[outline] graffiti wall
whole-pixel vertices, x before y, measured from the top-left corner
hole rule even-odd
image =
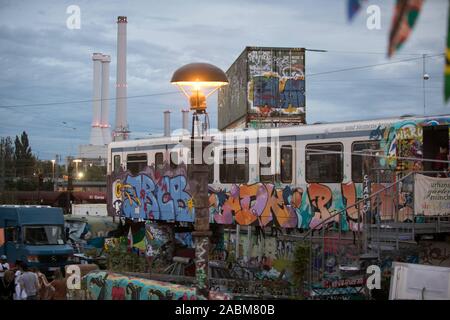
[[[120,215],[132,219],[143,219],[173,221],[194,222],[194,210],[192,198],[190,194],[187,180],[186,165],[180,165],[175,169],[166,164],[163,170],[156,170],[153,166],[147,167],[137,175],[132,175],[129,171],[118,174],[112,178],[112,202],[112,207],[108,209],[115,211],[113,214]]]
[[[419,256],[421,264],[425,264],[444,267],[450,267],[450,238],[447,237],[446,241],[421,241],[419,244]]]
[[[210,223],[250,225],[262,227],[274,226],[284,228],[295,228],[304,229],[315,228],[322,222],[338,211],[343,211],[340,215],[328,220],[327,224],[341,224],[343,231],[351,230],[358,231],[358,210],[354,207],[345,211],[344,209],[362,199],[362,185],[351,182],[339,184],[326,184],[314,183],[301,187],[286,186],[281,188],[269,183],[263,183],[232,185],[229,190],[209,188],[210,218]],[[186,169],[184,165],[180,165],[178,169],[169,169],[162,174],[149,167],[134,177],[128,172],[124,172],[115,177],[111,185],[112,199],[111,213],[132,219],[194,222],[194,204],[186,177]],[[382,218],[392,218],[394,207],[393,195],[389,192],[382,192],[378,198],[374,198],[371,209]],[[412,209],[406,205],[403,209],[402,219],[407,219],[412,213]],[[371,191],[375,193],[383,188],[383,184],[372,184]]]
[[[281,125],[305,124],[305,51],[301,48],[287,48],[247,47],[239,56],[226,72],[230,84],[220,89],[218,93],[218,124],[220,130],[242,124],[254,127],[273,127],[273,120]]]
[[[303,188],[294,188],[289,186],[279,188],[272,184],[261,183],[236,185],[231,186],[230,190],[215,190],[210,187],[210,214],[212,223],[226,224],[255,225],[260,227],[275,226],[285,228],[295,228],[304,229],[315,228],[322,222],[338,211],[343,211],[340,215],[328,220],[327,224],[341,224],[342,230],[346,231],[350,230],[355,231],[361,230],[361,224],[358,230],[358,210],[354,207],[344,211],[344,209],[362,199],[362,185],[351,182],[339,184],[326,184],[312,183]],[[391,218],[394,208],[393,196],[391,192],[381,192],[378,197],[373,197],[371,207],[373,212],[380,216],[381,220]],[[383,184],[372,184],[371,190],[372,194],[384,188]],[[412,211],[405,208],[404,220],[408,218]]]
[[[88,292],[88,295],[91,300],[203,300],[204,298],[197,296],[194,288],[175,284],[140,278],[131,277],[114,273],[102,271],[96,271],[88,274],[82,279],[82,283]]]
[[[254,50],[249,50],[247,57],[249,74],[248,81],[248,100],[250,112],[264,115],[279,114],[305,114],[305,76],[304,51],[296,50],[286,50],[256,49]]]
[[[397,122],[392,125],[388,125],[380,126],[371,132],[370,138],[381,141],[380,145],[386,158],[380,158],[380,165],[388,168],[400,170],[412,170],[419,171],[423,169],[423,165],[421,160],[423,157],[423,127],[427,126],[446,125],[450,124],[450,118],[437,118],[432,120],[420,121],[405,120]],[[398,159],[396,157],[409,158],[414,158],[418,160]]]

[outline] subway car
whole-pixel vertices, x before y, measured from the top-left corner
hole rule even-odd
[[[225,225],[239,224],[249,226],[289,228],[305,230],[318,226],[336,212],[342,212],[329,222],[340,224],[343,230],[356,230],[360,213],[355,208],[345,209],[363,198],[363,177],[370,181],[371,193],[381,190],[410,172],[434,172],[443,168],[436,159],[439,153],[446,152],[448,157],[450,115],[424,116],[405,115],[401,117],[372,120],[325,123],[266,129],[236,129],[223,132],[212,132],[204,139],[209,142],[208,152],[203,153],[209,169],[209,188],[210,222]],[[148,219],[185,222],[193,222],[195,213],[189,185],[190,151],[190,134],[186,132],[163,137],[113,142],[108,146],[108,209],[110,215],[118,215],[132,219]],[[410,220],[413,211],[412,204],[405,199],[400,217],[393,209],[392,202],[395,201],[390,190],[380,194],[379,217],[383,220]]]

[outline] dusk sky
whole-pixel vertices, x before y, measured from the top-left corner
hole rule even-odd
[[[0,0],[0,136],[14,136],[24,130],[29,134],[32,148],[40,159],[53,159],[57,153],[63,156],[78,154],[78,146],[89,142],[92,113],[92,102],[56,104],[52,103],[92,99],[92,53],[99,52],[111,55],[110,97],[115,98],[117,15],[128,16],[128,120],[133,138],[150,137],[148,133],[159,134],[163,131],[163,110],[172,110],[172,129],[181,125],[181,111],[188,103],[170,82],[171,75],[178,67],[191,62],[210,62],[226,71],[246,46],[295,47],[329,50],[325,53],[306,52],[306,115],[307,123],[365,119],[423,113],[422,68],[422,54],[436,55],[444,53],[446,41],[448,0],[429,0],[425,2],[414,30],[407,42],[390,60],[386,57],[388,38],[395,1],[368,0],[352,22],[347,21],[346,0],[218,1],[214,0],[178,1],[34,1]],[[430,77],[426,84],[426,114],[450,114],[450,106],[443,103],[443,89],[444,55],[426,58],[426,70]],[[366,7],[372,3],[381,7],[381,30],[368,30]],[[66,26],[66,7],[77,4],[81,10],[81,29],[70,30]],[[416,60],[357,70],[322,74],[329,71],[396,61],[412,58]],[[217,127],[217,94],[208,100],[212,127]],[[115,101],[110,101],[110,124],[114,125]],[[165,95],[144,96],[169,92]]]

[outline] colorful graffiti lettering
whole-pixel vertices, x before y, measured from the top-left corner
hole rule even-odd
[[[363,213],[362,206],[359,210],[355,205],[363,196],[362,184],[350,182],[339,184],[329,184],[311,183],[304,188],[287,186],[280,188],[273,184],[267,183],[232,185],[229,190],[209,188],[209,211],[211,223],[249,225],[261,227],[312,229],[327,227],[331,225],[340,225],[342,230],[362,231],[362,225],[360,217]],[[118,213],[122,216],[134,219],[176,221],[193,222],[195,217],[188,183],[186,179],[186,172],[185,165],[176,170],[163,174],[155,173],[153,167],[147,167],[135,177],[126,172],[115,178],[111,188],[113,192],[113,202],[118,208]],[[392,219],[396,204],[402,204],[400,218],[404,220],[408,219],[412,211],[407,194],[401,194],[399,199],[393,199],[397,196],[386,189],[371,199],[370,208],[370,216],[381,220]],[[377,183],[371,183],[371,195],[383,189],[385,185]],[[117,209],[112,206],[110,208],[115,214]],[[335,212],[342,212],[338,216]]]
[[[220,224],[228,224],[253,225],[261,227],[272,226],[278,226],[284,228],[301,228],[306,229],[318,227],[326,219],[326,225],[340,223],[343,231],[362,231],[362,223],[358,218],[363,214],[354,205],[363,198],[362,185],[351,182],[341,184],[339,189],[334,185],[328,185],[313,183],[307,186],[306,192],[301,188],[292,188],[288,186],[281,188],[277,188],[272,184],[257,183],[249,185],[233,185],[229,192],[222,190],[215,191],[210,187],[210,209],[211,221]],[[388,191],[379,192],[377,197],[372,198],[370,208],[372,213],[379,216],[382,220],[391,218],[394,211],[395,202],[393,198],[395,195]],[[383,189],[385,185],[379,184],[371,184],[371,194]],[[341,215],[334,215],[338,211],[342,211]]]
[[[153,167],[146,167],[144,171],[135,176],[132,175],[128,172],[122,173],[115,177],[112,188],[113,190],[113,203],[116,211],[122,216],[133,219],[146,219],[194,222],[194,209],[192,205],[192,198],[188,190],[185,165],[177,169],[172,169],[166,166],[163,172],[156,171]]]

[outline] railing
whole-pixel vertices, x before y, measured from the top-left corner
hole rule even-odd
[[[366,264],[373,260],[380,261],[381,252],[387,250],[399,250],[401,244],[415,244],[416,235],[433,233],[450,232],[450,218],[441,216],[431,217],[420,217],[420,222],[414,214],[414,178],[417,173],[435,175],[439,172],[411,172],[391,183],[383,183],[378,180],[376,183],[371,183],[371,193],[364,198],[359,200],[343,209],[335,212],[313,228],[308,230],[301,238],[309,247],[310,256],[308,273],[307,277],[310,293],[331,289],[338,289],[342,283],[360,283],[365,275]],[[348,221],[349,228],[343,229],[344,221]],[[349,281],[337,281],[345,278]]]

